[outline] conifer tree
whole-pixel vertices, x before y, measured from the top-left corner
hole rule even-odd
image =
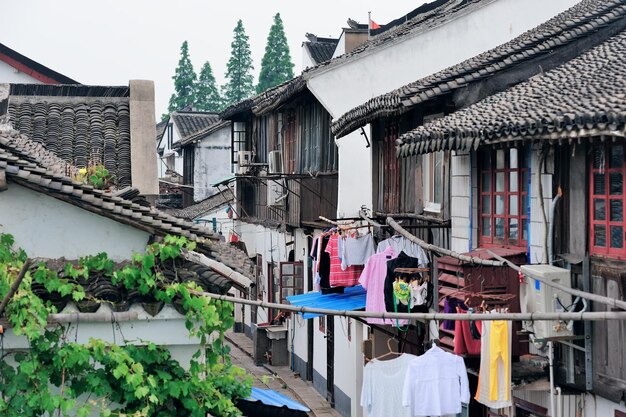
[[[196,84],[195,97],[196,100],[194,106],[197,110],[217,112],[222,109],[222,99],[219,93],[210,63],[208,61],[204,63],[199,74],[198,80]]]
[[[168,110],[171,113],[175,111],[180,110],[189,105],[195,104],[195,90],[196,74],[194,71],[190,58],[188,48],[188,42],[184,41],[181,47],[181,53],[179,62],[174,76],[173,76],[175,91],[170,98]]]
[[[241,18],[235,27],[233,40],[231,44],[231,56],[227,64],[227,70],[225,74],[227,82],[224,88],[223,95],[227,106],[240,101],[250,96],[254,93],[253,80],[252,72],[253,68],[251,54],[249,44],[249,37],[246,35]]]
[[[257,89],[258,94],[270,88],[280,84],[294,77],[293,69],[294,65],[291,61],[290,53],[280,13],[277,13],[274,17],[274,22],[270,30],[268,37],[264,55],[262,59],[261,67]]]

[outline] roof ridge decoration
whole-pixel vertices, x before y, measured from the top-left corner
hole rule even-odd
[[[573,141],[605,135],[626,137],[626,68],[623,63],[626,52],[626,29],[618,34],[556,68],[486,98],[474,104],[401,135],[397,142],[397,153],[402,157],[445,150],[470,150],[482,145],[489,145],[506,142],[514,147],[516,143],[530,140]]]
[[[423,78],[387,93],[373,98],[349,111],[333,122],[331,127],[333,134],[340,138],[380,117],[388,117],[401,115],[417,105],[464,87],[473,82],[487,78],[501,71],[528,60],[547,55],[623,18],[626,16],[626,0],[584,0],[544,23],[524,33],[511,41],[431,75]]]
[[[178,234],[196,242],[216,259],[238,272],[250,277],[253,266],[248,256],[238,249],[219,243],[219,236],[202,227],[152,208],[146,207],[94,188],[89,185],[78,182],[67,176],[51,169],[45,164],[39,161],[40,157],[34,153],[41,149],[29,139],[15,130],[0,129],[0,170],[5,170],[8,179],[23,186],[48,195],[91,212],[157,235]]]

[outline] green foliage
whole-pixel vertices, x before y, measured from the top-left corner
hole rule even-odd
[[[250,96],[254,93],[253,80],[252,72],[253,68],[248,36],[246,34],[241,20],[239,20],[234,30],[234,36],[231,45],[231,56],[227,64],[227,70],[225,74],[228,83],[224,87],[223,95],[227,106],[238,102]]]
[[[196,100],[194,106],[196,110],[218,112],[222,109],[222,98],[218,90],[211,66],[207,60],[201,69],[196,86],[195,96]]]
[[[257,93],[261,93],[294,77],[293,71],[294,65],[291,61],[290,53],[280,13],[277,13],[274,17],[274,22],[270,30],[268,37],[264,55],[262,59],[258,85],[256,89]]]
[[[240,414],[232,401],[249,395],[251,381],[242,370],[232,365],[223,344],[224,332],[233,325],[232,304],[200,296],[192,283],[166,284],[159,270],[160,263],[172,262],[185,250],[192,250],[195,244],[182,237],[168,236],[163,242],[149,245],[145,254],[135,254],[131,263],[118,271],[105,253],[83,258],[75,265],[67,263],[63,275],[70,279],[61,279],[42,262],[33,272],[27,273],[20,287],[8,305],[6,315],[14,333],[27,338],[30,349],[22,352],[13,351],[0,358],[0,415],[4,417],[77,416],[98,415],[102,417],[117,416],[170,417],[181,416],[204,417],[209,413],[218,416],[235,416]],[[167,349],[147,341],[137,341],[121,346],[93,338],[85,345],[69,341],[63,326],[47,326],[47,315],[56,311],[53,306],[47,305],[31,291],[31,284],[43,285],[50,294],[71,295],[75,301],[86,298],[82,284],[95,272],[106,275],[129,290],[139,288],[141,292],[170,303],[175,299],[180,300],[185,311],[185,324],[191,336],[200,338],[200,347],[187,370],[174,360]],[[0,298],[4,297],[26,259],[25,252],[14,248],[14,240],[10,235],[0,234]]]
[[[192,105],[195,101],[195,92],[196,74],[194,71],[190,58],[188,48],[188,42],[184,41],[181,47],[181,53],[179,62],[174,75],[172,78],[174,82],[175,91],[170,98],[168,108],[169,113],[181,110],[187,106]]]

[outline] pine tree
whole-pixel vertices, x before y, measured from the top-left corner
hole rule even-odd
[[[234,37],[231,46],[231,56],[227,64],[227,70],[225,74],[227,82],[224,88],[223,96],[227,106],[240,101],[252,95],[254,92],[252,72],[253,68],[248,36],[245,33],[242,21],[239,20],[234,30]]]
[[[204,63],[199,74],[198,81],[196,84],[195,97],[196,100],[194,106],[197,110],[217,112],[222,109],[222,98],[219,93],[210,63],[208,61]]]
[[[185,108],[186,106],[194,104],[195,100],[194,96],[195,92],[196,73],[194,71],[189,55],[188,46],[188,42],[184,41],[181,47],[181,54],[175,74],[172,78],[174,81],[175,92],[170,98],[168,109],[169,113]]]
[[[259,82],[257,86],[257,93],[260,93],[270,88],[280,84],[294,77],[293,69],[294,65],[291,61],[290,53],[280,13],[277,13],[274,17],[274,22],[270,30],[268,37],[264,55],[262,60],[259,78]]]

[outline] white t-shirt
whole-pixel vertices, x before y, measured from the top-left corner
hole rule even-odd
[[[411,362],[406,373],[402,397],[402,405],[410,407],[413,416],[431,416],[456,415],[462,411],[462,403],[468,404],[470,400],[469,384],[466,368],[462,357],[443,351],[439,346],[434,346],[424,354],[418,357]]]
[[[371,234],[366,234],[368,235],[353,237],[348,237],[343,240],[340,249],[341,265],[343,270],[347,269],[349,266],[358,265],[365,265],[370,257],[376,253],[374,240]]]
[[[373,360],[364,367],[363,383],[361,397],[361,406],[366,410],[369,417],[412,417],[411,408],[402,406],[402,392],[405,375],[410,363],[418,357],[405,353],[395,358],[387,360]]]

